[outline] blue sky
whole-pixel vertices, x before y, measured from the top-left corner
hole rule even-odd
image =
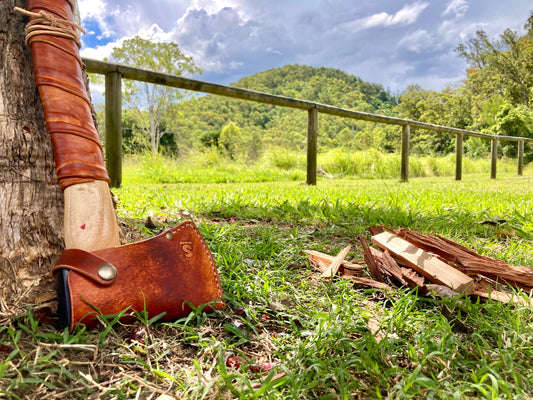
[[[151,40],[177,42],[184,53],[191,56],[205,73],[194,78],[228,85],[243,77],[268,69],[294,63],[316,66],[335,67],[373,83],[379,83],[396,94],[412,84],[417,84],[426,89],[441,90],[464,77],[465,62],[457,57],[454,49],[472,37],[477,30],[484,30],[494,39],[507,28],[520,31],[533,9],[532,0],[419,0],[409,1],[387,0],[361,1],[349,0],[90,0],[78,0],[82,25],[88,33],[83,38],[82,56],[101,59],[109,55],[113,47],[119,46],[122,40],[138,35]]]

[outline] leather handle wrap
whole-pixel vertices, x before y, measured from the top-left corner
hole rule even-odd
[[[91,114],[91,106],[83,80],[81,60],[79,56],[79,41],[69,36],[77,37],[76,28],[60,21],[73,21],[71,1],[65,0],[27,0],[27,9],[32,13],[40,13],[50,27],[49,29],[37,30],[30,33],[27,27],[27,41],[33,53],[34,75],[43,107],[47,131],[51,135],[54,151],[57,176],[62,190],[73,184],[101,180],[110,182],[104,163],[102,147]],[[31,16],[29,25],[39,17]],[[70,34],[57,34],[62,30]]]

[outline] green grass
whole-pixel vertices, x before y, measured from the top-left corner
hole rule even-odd
[[[306,181],[306,158],[305,153],[278,148],[265,153],[256,163],[246,163],[227,160],[214,150],[203,153],[195,153],[175,159],[159,156],[154,158],[150,155],[130,157],[125,160],[126,180],[132,183],[217,183],[295,181]],[[336,178],[395,179],[400,175],[401,158],[399,154],[389,153],[385,154],[373,149],[362,151],[347,151],[339,149],[318,154],[317,160],[319,171],[322,175]],[[443,157],[411,156],[409,160],[409,176],[413,178],[443,176],[455,177],[455,155],[451,154]],[[490,159],[463,157],[463,174],[484,174],[490,177]],[[517,169],[516,160],[502,157],[497,163],[497,174],[515,174]],[[533,173],[533,165],[526,168],[525,174]]]
[[[350,260],[363,258],[356,237],[373,224],[384,224],[392,228],[407,227],[425,233],[434,232],[459,242],[481,253],[515,264],[532,265],[533,178],[500,173],[498,180],[489,180],[487,174],[467,175],[459,183],[448,177],[414,178],[408,183],[399,183],[397,179],[319,179],[318,186],[306,186],[301,179],[277,176],[281,181],[263,182],[251,168],[235,176],[231,170],[219,171],[227,183],[173,181],[185,170],[172,164],[158,167],[161,180],[153,182],[149,176],[141,176],[135,163],[126,163],[123,187],[114,191],[118,199],[118,216],[142,237],[190,218],[196,221],[215,258],[227,301],[227,309],[208,315],[198,310],[180,321],[150,324],[141,346],[128,340],[132,327],[145,324],[107,326],[95,331],[56,332],[50,327],[38,325],[33,309],[0,326],[0,392],[9,398],[51,397],[128,399],[168,393],[179,398],[366,399],[394,398],[439,399],[525,399],[533,397],[533,312],[530,308],[461,299],[445,299],[418,296],[415,292],[396,289],[392,292],[356,287],[348,281],[319,281],[303,255],[304,248],[334,253],[351,243]],[[515,230],[516,237],[499,238],[497,228],[479,223],[496,216],[508,220],[504,226]],[[242,356],[242,366],[236,369],[225,364],[229,356]],[[149,215],[159,228],[150,232],[141,222]],[[190,170],[190,180],[202,176],[213,167],[206,166],[203,170]],[[376,337],[369,330],[369,320],[379,326]],[[251,367],[268,363],[272,365],[270,372]]]

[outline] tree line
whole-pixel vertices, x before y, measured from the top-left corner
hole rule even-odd
[[[490,39],[484,31],[478,31],[474,37],[456,48],[457,56],[467,61],[466,77],[460,82],[453,83],[439,92],[412,85],[398,95],[393,95],[381,85],[363,81],[358,77],[333,68],[290,65],[265,71],[240,79],[234,86],[361,111],[382,114],[498,135],[533,137],[533,11],[520,33],[507,29],[496,39]],[[150,152],[182,156],[197,151],[215,151],[229,159],[254,162],[265,151],[279,148],[301,150],[306,146],[307,113],[298,110],[210,95],[200,95],[161,86],[125,80],[123,87],[124,110],[123,115],[123,144],[125,153]],[[384,152],[393,152],[400,148],[398,127],[321,115],[319,122],[319,151],[325,151],[336,148],[352,151],[372,148]],[[137,37],[126,41],[113,51],[109,61],[176,75],[196,74],[201,72],[192,59],[184,55],[176,43],[156,43]],[[413,154],[444,155],[454,151],[455,140],[454,136],[419,130],[412,130],[411,149]],[[479,138],[467,138],[465,152],[473,157],[485,155],[490,143]],[[509,142],[500,147],[501,155],[516,156],[516,143]],[[526,148],[526,162],[533,160],[533,150]]]

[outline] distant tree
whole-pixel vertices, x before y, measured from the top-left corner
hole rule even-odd
[[[470,64],[467,79],[473,81],[478,91],[486,95],[502,95],[514,106],[521,104],[530,107],[533,102],[533,47],[533,11],[525,26],[526,34],[521,36],[516,32],[509,29],[505,30],[497,40],[491,40],[484,31],[478,31],[475,36],[466,43],[459,45],[457,49],[458,54]]]
[[[135,115],[139,127],[149,135],[152,154],[157,154],[162,136],[169,132],[164,129],[163,119],[165,118],[171,104],[177,102],[183,97],[183,93],[176,89],[160,85],[156,85],[128,80],[123,82],[123,98],[126,105]],[[113,49],[110,60],[119,63],[148,70],[176,75],[200,73],[201,69],[196,66],[191,57],[185,56],[180,50],[178,45],[174,43],[155,42],[137,36],[124,41],[121,46]]]
[[[223,150],[228,156],[232,160],[236,159],[238,153],[241,149],[242,135],[241,131],[237,125],[234,122],[230,121],[223,127],[218,140],[219,145],[221,146]]]
[[[410,85],[400,96],[400,102],[395,109],[402,118],[441,125],[449,125],[448,116],[449,107],[448,100],[445,95],[431,90],[425,90],[417,85]],[[453,149],[453,138],[449,135],[444,135],[440,133],[425,130],[413,129],[411,140],[411,149],[414,154],[446,154]]]
[[[220,131],[206,131],[205,133],[204,131],[200,137],[201,144],[202,143],[205,147],[209,147],[218,148],[219,144],[219,140],[221,133]]]
[[[529,137],[533,137],[533,115],[530,110],[528,110],[526,106],[522,105],[515,107],[508,103],[501,106],[495,117],[497,132],[499,135]],[[517,142],[506,142],[505,146],[503,146],[504,155],[511,157],[515,157],[517,153]],[[526,148],[526,153],[527,159],[531,159],[531,155],[529,155]]]

